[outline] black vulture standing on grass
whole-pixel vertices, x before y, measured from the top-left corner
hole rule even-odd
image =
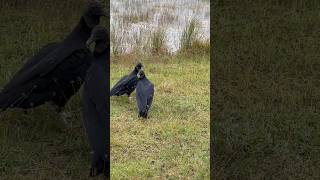
[[[151,107],[153,101],[154,91],[154,86],[147,78],[143,70],[140,70],[137,76],[138,76],[139,81],[138,81],[136,89],[136,99],[139,112],[137,113],[139,113],[138,117],[148,118],[148,113]]]
[[[61,112],[67,102],[79,89],[83,81],[91,62],[92,54],[86,46],[86,42],[91,34],[92,28],[100,23],[100,16],[107,16],[107,12],[103,7],[101,2],[94,0],[89,0],[79,23],[74,29],[62,42],[49,44],[40,50],[34,57],[30,58],[22,68],[16,73],[8,84],[4,86],[4,87],[0,93],[0,109],[5,110],[8,108],[22,108],[26,109],[35,107],[44,104],[46,101],[52,103],[56,108],[58,112]]]
[[[83,113],[85,125],[89,141],[92,148],[94,152],[90,174],[90,176],[95,176],[99,174],[103,173],[108,176],[109,166],[110,168],[109,147],[108,149],[109,143],[108,135],[109,129],[109,112],[107,108],[108,98],[108,94],[106,93],[109,89],[109,80],[107,72],[109,68],[108,64],[110,52],[108,48],[109,46],[109,40],[107,31],[104,27],[100,26],[96,26],[93,30],[93,34],[88,41],[88,46],[92,42],[96,42],[93,54],[94,55],[94,59],[91,66],[88,71],[84,84],[82,95]],[[97,39],[104,39],[102,41]]]
[[[128,75],[126,75],[119,80],[113,87],[110,91],[110,96],[121,96],[125,94],[129,97],[130,97],[130,94],[135,90],[138,80],[137,75],[140,70],[143,69],[143,65],[140,63],[138,63],[135,67],[133,71]]]

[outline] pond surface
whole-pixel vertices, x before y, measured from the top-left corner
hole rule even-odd
[[[180,47],[180,42],[183,31],[192,19],[196,19],[198,26],[198,39],[202,41],[208,41],[210,36],[210,8],[209,1],[199,0],[111,0],[111,47],[117,47],[121,53],[127,53],[137,49],[142,49],[147,45],[152,33],[156,31],[160,30],[164,33],[165,41],[165,48],[172,53],[176,52]]]

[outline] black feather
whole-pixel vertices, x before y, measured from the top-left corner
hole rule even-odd
[[[50,44],[41,49],[38,54],[28,60],[26,63],[13,77],[4,87],[0,95],[0,108],[3,110],[10,107],[27,108],[32,108],[44,104],[45,102],[52,101],[60,107],[63,107],[70,97],[76,93],[80,87],[84,79],[86,72],[89,67],[92,56],[91,52],[86,48],[86,41],[89,37],[92,29],[88,27],[82,17],[79,23],[70,35],[69,34],[63,42]]]
[[[82,101],[83,109],[84,122],[89,141],[94,153],[92,161],[92,167],[90,173],[91,176],[95,176],[101,173],[107,174],[110,166],[110,159],[107,155],[109,154],[109,149],[108,147],[110,143],[108,137],[107,133],[109,132],[109,112],[107,108],[108,98],[108,94],[106,93],[109,89],[109,79],[107,75],[109,67],[109,50],[105,48],[104,52],[94,52],[94,59],[88,71],[87,76],[85,80],[81,97]],[[97,44],[95,49],[97,48],[98,44]]]
[[[116,83],[110,91],[110,96],[121,96],[125,94],[128,96],[135,90],[138,80],[137,75],[139,71],[143,66],[141,63],[138,63],[135,67],[134,69],[130,74],[123,77]]]
[[[152,105],[154,94],[154,85],[148,80],[143,71],[140,71],[139,74],[139,81],[137,82],[136,93],[136,98],[138,109],[138,116],[141,117],[146,118],[148,117],[148,113]]]

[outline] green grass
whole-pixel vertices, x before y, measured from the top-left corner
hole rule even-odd
[[[188,23],[183,32],[181,38],[180,42],[181,44],[180,50],[189,50],[192,46],[194,42],[194,41],[198,40],[199,33],[198,31],[199,21],[198,23],[197,19],[191,19]]]
[[[189,56],[191,57],[179,56],[171,57],[144,57],[139,60],[145,65],[146,75],[155,86],[155,94],[149,120],[138,119],[135,97],[135,91],[132,95],[133,98],[131,102],[127,97],[111,97],[111,172],[112,178],[138,179],[155,178],[161,179],[165,178],[178,179],[184,178],[201,179],[209,179],[209,113],[210,109],[209,104],[209,65],[208,56]],[[118,59],[111,64],[111,83],[112,85],[124,75],[130,73],[137,62],[127,59],[136,59],[134,57]]]
[[[87,179],[90,166],[90,150],[82,123],[82,118],[80,112],[80,98],[78,93],[67,105],[67,110],[73,113],[72,128],[66,128],[58,117],[56,113],[52,112],[46,105],[32,110],[25,114],[20,109],[9,110],[0,114],[0,179],[10,180],[15,179]],[[80,1],[71,0],[65,1],[34,0],[23,3],[20,1],[0,1],[0,87],[3,87],[11,78],[14,73],[19,69],[26,59],[36,53],[38,49],[48,43],[62,40],[73,28],[79,21],[84,3]],[[101,23],[106,23],[104,18]]]
[[[212,175],[216,179],[319,179],[320,153],[320,122],[320,89],[319,82],[320,72],[319,49],[320,35],[319,10],[320,4],[315,1],[271,1],[223,1],[214,2],[213,33],[214,50],[212,63],[213,93],[212,103],[214,122],[213,135],[215,139],[215,167]]]
[[[203,57],[194,55],[188,58],[181,56],[156,58],[152,57],[146,58],[142,61],[146,66],[146,72],[151,81],[155,84],[156,93],[150,119],[145,122],[137,118],[135,101],[129,102],[126,97],[111,98],[112,113],[111,126],[112,151],[111,174],[114,179],[123,177],[128,179],[146,177],[169,177],[175,179],[182,177],[208,178],[209,174],[209,67],[208,56]],[[80,97],[77,93],[66,106],[67,110],[73,113],[72,128],[66,128],[56,114],[45,105],[30,111],[26,115],[19,109],[9,110],[0,114],[0,179],[31,179],[87,179],[90,165],[90,150],[84,130],[80,110]],[[32,0],[19,5],[20,1],[0,2],[0,87],[7,83],[15,72],[19,69],[26,59],[36,53],[39,48],[50,42],[60,41],[69,33],[79,20],[83,4],[77,1],[44,1]],[[125,74],[132,70],[134,63],[127,60],[119,59],[112,63],[112,83]]]
[[[159,28],[151,32],[150,39],[150,49],[153,54],[157,54],[166,53],[167,51],[165,45],[166,36],[165,31],[164,29]]]

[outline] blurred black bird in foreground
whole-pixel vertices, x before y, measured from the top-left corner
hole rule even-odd
[[[130,97],[130,94],[135,90],[138,80],[137,75],[140,70],[143,69],[143,65],[140,63],[138,63],[135,67],[133,71],[128,75],[123,76],[113,87],[110,91],[110,96],[121,96],[125,94],[129,97]]]
[[[137,76],[139,80],[138,79],[136,90],[136,98],[138,109],[138,117],[146,118],[148,117],[148,113],[151,107],[153,101],[154,91],[154,86],[147,78],[143,70],[140,70]]]
[[[102,26],[96,26],[93,30],[92,35],[87,41],[88,47],[92,42],[96,42],[93,53],[94,59],[88,71],[84,84],[81,98],[83,108],[82,108],[84,123],[89,141],[94,153],[91,166],[90,176],[96,176],[102,173],[108,176],[109,174],[110,163],[109,150],[110,141],[108,138],[108,133],[110,130],[110,121],[109,112],[107,108],[108,98],[108,94],[106,93],[109,89],[109,79],[107,76],[107,72],[109,68],[109,57],[110,53],[109,48],[109,40],[107,30]]]
[[[79,23],[74,29],[62,42],[49,44],[44,47],[34,56],[27,60],[26,64],[22,67],[4,87],[0,93],[0,109],[5,110],[8,108],[21,108],[25,109],[37,107],[47,102],[49,102],[55,106],[57,111],[62,115],[66,115],[62,110],[68,101],[80,88],[84,80],[87,70],[91,63],[92,54],[86,46],[86,42],[91,34],[92,28],[100,23],[100,16],[108,16],[100,1],[90,0],[87,4]],[[61,118],[65,120],[65,116]]]

